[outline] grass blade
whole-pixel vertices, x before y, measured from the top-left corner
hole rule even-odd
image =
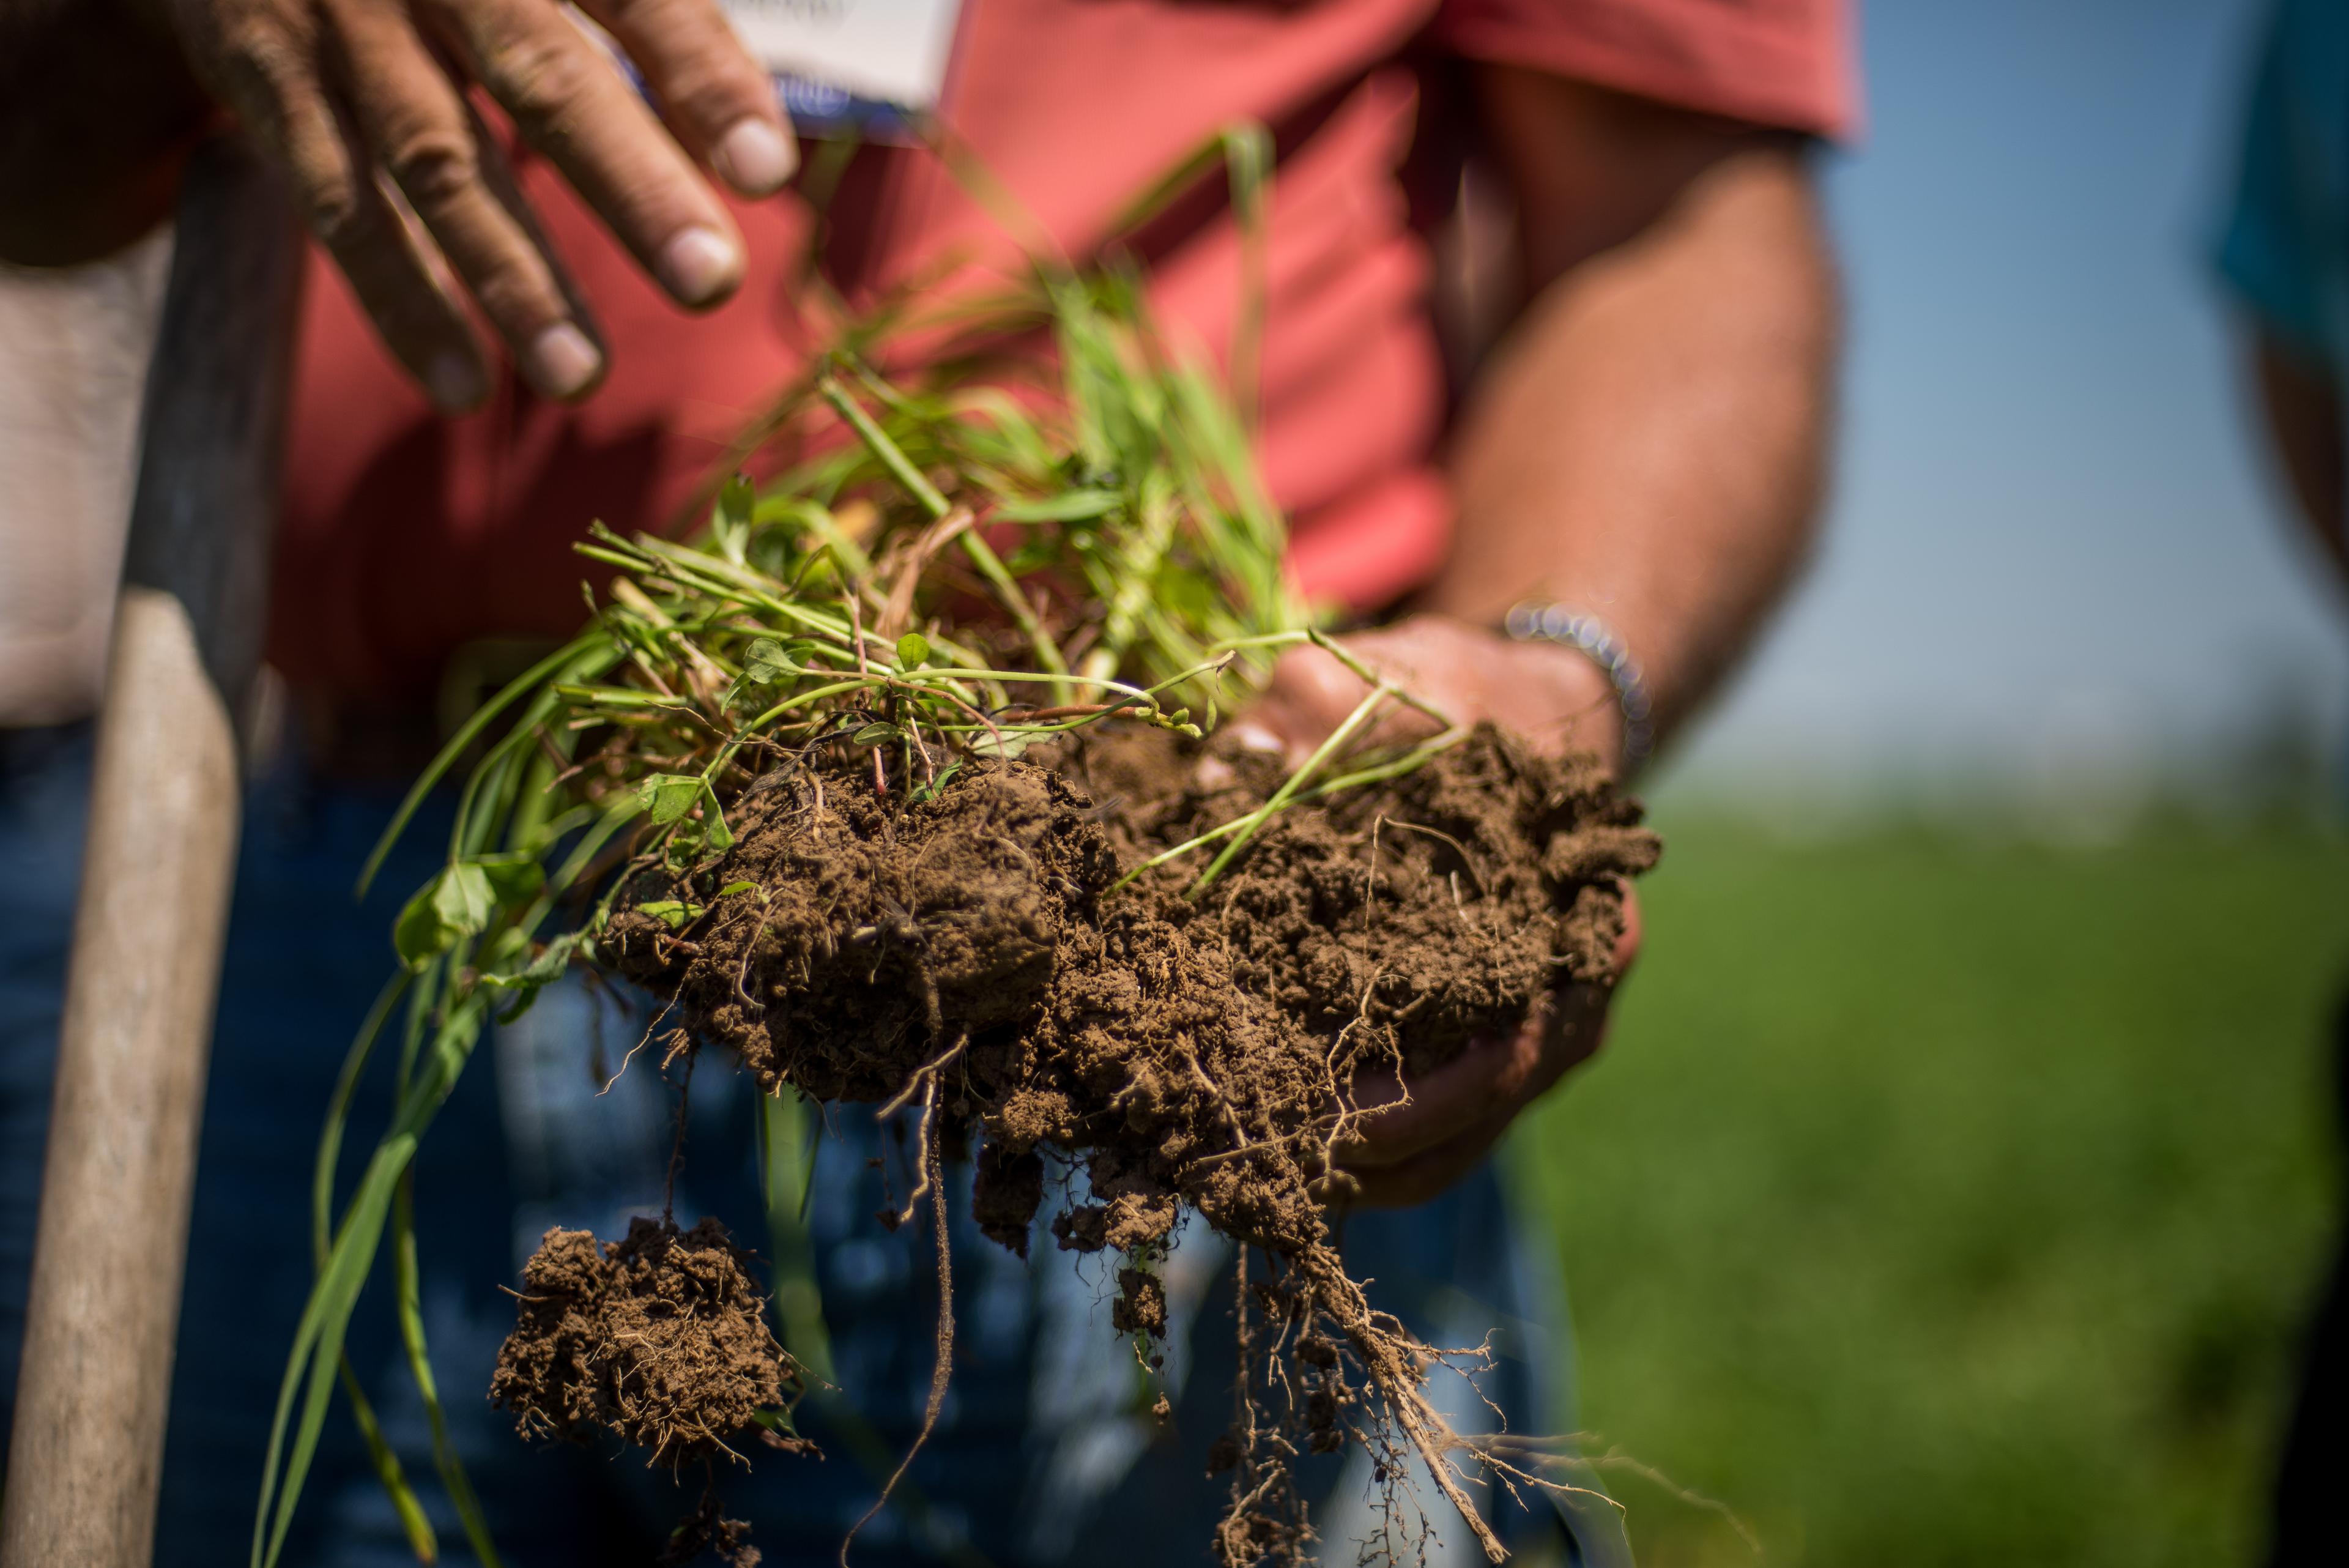
[[[417,1140],[412,1135],[396,1132],[383,1140],[365,1174],[300,1321],[284,1379],[264,1459],[264,1474],[252,1555],[253,1568],[274,1568],[283,1550],[302,1487],[313,1459],[343,1355],[345,1334],[381,1239],[397,1179],[412,1158]],[[298,1401],[301,1414],[288,1441],[288,1428]]]
[[[384,1436],[372,1407],[363,1393],[346,1355],[340,1361],[339,1378],[378,1480],[390,1499],[415,1556],[419,1563],[431,1564],[438,1562],[438,1540],[419,1497],[407,1479],[402,1465]]]
[[[304,1481],[313,1461],[342,1357],[348,1324],[380,1246],[400,1178],[411,1163],[421,1135],[455,1082],[480,1035],[486,1006],[478,992],[456,1003],[436,1033],[430,1051],[420,1058],[422,1070],[403,1095],[393,1126],[378,1144],[335,1237],[296,1330],[268,1441],[252,1557],[253,1568],[274,1568],[282,1552]]]
[[[570,673],[570,680],[591,680],[610,667],[608,662],[593,669],[584,668],[597,661],[585,656],[605,653],[605,635],[599,628],[582,635],[523,672],[480,709],[450,738],[409,790],[364,865],[356,889],[363,897],[389,852],[428,794],[499,713],[521,698],[533,693],[575,660],[584,667]],[[616,662],[616,649],[610,656]]]
[[[481,1568],[500,1568],[500,1559],[478,1499],[450,1438],[444,1412],[430,1366],[420,1307],[420,1281],[417,1260],[413,1205],[413,1168],[400,1177],[392,1222],[397,1304],[403,1345],[429,1425],[436,1465]]]
[[[404,969],[395,973],[380,992],[363,1021],[346,1058],[331,1097],[314,1168],[312,1203],[312,1234],[315,1268],[323,1272],[329,1253],[334,1179],[352,1099],[374,1044],[395,1005],[406,989],[410,977]]]
[[[761,1099],[761,1141],[766,1208],[773,1255],[773,1307],[786,1350],[821,1384],[833,1381],[834,1372],[811,1235],[805,1216],[819,1140],[814,1135],[812,1106],[792,1089]]]

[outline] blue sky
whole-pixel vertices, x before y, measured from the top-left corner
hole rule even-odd
[[[1678,759],[1681,782],[1707,789],[1766,778],[1870,781],[1960,773],[2007,777],[2149,769],[2153,759],[2216,746],[2287,684],[2326,715],[2349,712],[2349,622],[2277,519],[2263,465],[2235,399],[2230,345],[2204,255],[2233,148],[2247,53],[2263,5],[2240,0],[1879,0],[1864,16],[1870,125],[1864,143],[1831,164],[1826,185],[1851,302],[1844,441],[1831,531],[1816,567],[1753,667]]]

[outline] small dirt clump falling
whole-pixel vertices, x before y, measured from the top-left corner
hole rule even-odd
[[[765,1431],[760,1414],[778,1408],[799,1382],[799,1373],[767,1325],[763,1298],[722,1224],[709,1218],[681,1232],[671,1221],[639,1217],[621,1241],[600,1245],[589,1232],[552,1229],[524,1268],[518,1324],[502,1346],[490,1392],[493,1402],[512,1411],[524,1436],[583,1440],[600,1431],[612,1434],[672,1469],[728,1451],[750,1433]]]

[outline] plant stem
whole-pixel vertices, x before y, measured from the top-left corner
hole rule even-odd
[[[1173,545],[1180,509],[1163,485],[1146,488],[1141,509],[1142,525],[1134,547],[1119,558],[1117,588],[1107,608],[1100,642],[1085,660],[1084,670],[1087,675],[1109,675],[1121,668],[1135,639],[1137,625],[1150,603],[1166,557]]]
[[[1301,787],[1359,731],[1396,691],[1392,686],[1381,680],[1262,805],[1243,817],[1234,837],[1207,867],[1190,890],[1193,897],[1201,892],[1247,844],[1265,822],[1288,805]]]
[[[929,481],[833,375],[827,373],[818,379],[818,392],[843,419],[897,482],[935,520],[943,518],[951,508],[947,500]]]
[[[1299,792],[1288,804],[1299,805],[1350,789],[1400,776],[1417,770],[1434,756],[1459,744],[1471,732],[1454,727],[1385,762],[1372,764]],[[1149,870],[1224,838],[1249,826],[1256,814],[1249,814],[1231,820],[1136,864],[1112,884],[1109,891],[1117,891]]]
[[[952,508],[949,502],[920,472],[896,443],[846,391],[833,375],[826,374],[818,380],[819,392],[854,430],[872,453],[935,521],[943,519]],[[1065,679],[1069,670],[1056,641],[1046,631],[1025,594],[998,556],[976,530],[965,530],[957,538],[963,552],[988,582],[1029,641],[1044,670]]]

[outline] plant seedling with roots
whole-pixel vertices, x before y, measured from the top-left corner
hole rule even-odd
[[[1472,1376],[1481,1353],[1436,1351],[1374,1308],[1333,1245],[1324,1204],[1361,1075],[1420,1071],[1525,1023],[1560,982],[1609,982],[1625,877],[1653,864],[1657,844],[1593,760],[1551,761],[1487,726],[1464,727],[1314,627],[1281,576],[1284,527],[1254,472],[1244,415],[1152,322],[1138,273],[1114,260],[1083,269],[1044,260],[1008,292],[920,316],[904,302],[849,321],[747,441],[700,535],[688,542],[596,528],[580,554],[612,575],[584,632],[509,684],[450,740],[392,826],[396,836],[428,790],[466,764],[445,865],[398,919],[400,969],[354,1047],[322,1139],[315,1198],[319,1272],[287,1367],[255,1532],[255,1568],[274,1563],[338,1384],[422,1555],[431,1529],[343,1359],[345,1328],[388,1241],[409,1358],[433,1426],[438,1467],[478,1556],[495,1550],[445,1434],[419,1313],[409,1179],[422,1138],[483,1032],[579,964],[619,974],[674,1008],[667,1054],[719,1052],[770,1094],[869,1107],[913,1124],[917,1180],[892,1220],[930,1210],[942,1283],[933,1420],[950,1365],[945,1150],[975,1147],[974,1209],[984,1231],[1024,1255],[1049,1192],[1060,1246],[1121,1253],[1113,1321],[1144,1357],[1168,1325],[1157,1266],[1189,1213],[1237,1242],[1241,1368],[1232,1427],[1215,1450],[1231,1492],[1214,1547],[1225,1563],[1298,1560],[1312,1540],[1292,1470],[1299,1454],[1364,1444],[1400,1520],[1418,1475],[1499,1560],[1477,1491],[1553,1486],[1526,1445],[1454,1431],[1422,1387],[1440,1369]],[[494,1392],[530,1434],[616,1433],[672,1466],[734,1454],[749,1438],[792,1448],[801,1372],[766,1327],[746,1259],[712,1220],[681,1231],[664,1215],[611,1243],[557,1231],[533,1260]],[[1288,649],[1313,643],[1361,679],[1361,702],[1299,766],[1230,744],[1217,727]],[[333,1181],[360,1070],[394,1016],[404,1018],[390,1122],[351,1193]],[[1232,132],[1217,145],[1244,217],[1260,207],[1261,132]],[[740,1543],[707,1499],[693,1540]]]

